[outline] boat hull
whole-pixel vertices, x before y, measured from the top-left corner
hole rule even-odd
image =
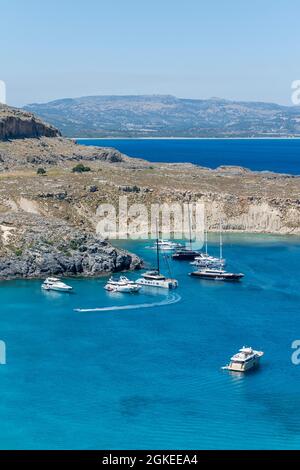
[[[72,292],[73,288],[71,287],[62,288],[58,287],[54,287],[42,286],[42,289],[48,291],[53,291],[69,293]]]
[[[237,372],[245,372],[252,369],[257,367],[259,365],[260,361],[260,357],[255,357],[257,358],[253,358],[252,360],[245,363],[231,363],[223,368],[223,369],[232,371]]]
[[[240,281],[244,276],[243,274],[239,273],[238,274],[232,273],[225,273],[221,274],[211,273],[199,272],[198,271],[190,273],[190,276],[195,277],[206,280],[223,281],[229,281],[233,282]]]
[[[146,287],[154,287],[170,289],[174,289],[178,287],[178,283],[174,281],[168,280],[150,280],[142,278],[136,281],[139,286]]]
[[[173,260],[183,261],[187,261],[194,260],[198,255],[199,257],[199,253],[174,253],[172,256]]]

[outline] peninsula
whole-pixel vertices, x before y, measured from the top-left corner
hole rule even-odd
[[[30,113],[1,105],[0,112],[0,278],[31,277],[44,277],[49,274],[95,276],[108,272],[139,268],[142,260],[132,254],[113,247],[108,241],[96,237],[95,228],[97,223],[96,210],[99,204],[107,202],[118,204],[118,196],[127,195],[130,203],[143,203],[150,207],[151,203],[201,201],[205,203],[208,230],[218,230],[219,214],[223,214],[224,230],[264,233],[300,234],[300,177],[264,172],[255,172],[239,167],[220,167],[214,170],[189,164],[156,164],[123,155],[115,149],[83,146],[61,136],[56,128],[45,123]],[[79,173],[72,171],[78,163],[88,167],[90,171]]]

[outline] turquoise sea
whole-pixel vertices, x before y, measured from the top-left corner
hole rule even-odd
[[[268,170],[283,173],[287,173],[296,175],[300,175],[300,139],[294,139],[176,139],[77,139],[80,144],[113,147],[130,156],[143,158],[153,162],[188,162],[211,168],[216,168],[221,165],[236,165],[246,167],[255,171],[263,171]]]
[[[41,292],[40,281],[17,281],[0,283],[1,308],[0,315],[0,338],[7,343],[7,365],[0,365],[0,448],[5,449],[196,449],[294,449],[300,447],[300,366],[293,365],[291,343],[300,337],[300,295],[299,286],[300,238],[240,234],[236,235],[225,234],[224,253],[229,262],[228,267],[245,273],[244,281],[235,284],[217,283],[191,278],[186,274],[192,269],[186,262],[172,262],[172,269],[180,284],[176,292],[153,291],[139,295],[110,294],[103,290],[105,279],[82,280],[74,279],[67,280],[74,288],[74,295]],[[245,375],[238,375],[220,369],[244,343],[265,351],[260,368]],[[150,265],[156,253],[146,248],[148,241],[126,241],[121,244],[143,256]],[[76,308],[88,309],[139,304],[153,304],[158,302],[165,304],[147,308],[77,312]],[[217,237],[211,237],[211,253],[218,253]],[[139,273],[131,273],[130,278],[136,278]]]

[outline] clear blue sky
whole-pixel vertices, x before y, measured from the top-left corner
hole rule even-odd
[[[46,2],[35,0],[2,0],[0,6],[1,21],[0,36],[0,79],[7,81],[8,104],[21,105],[32,102],[41,102],[59,98],[98,94],[173,94],[179,97],[206,98],[213,96],[235,99],[270,101],[291,105],[291,82],[300,78],[300,4],[299,0],[148,0],[53,0]]]

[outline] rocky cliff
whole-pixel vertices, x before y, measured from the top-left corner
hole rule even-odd
[[[37,138],[42,136],[49,137],[56,137],[60,135],[60,132],[54,127],[47,124],[32,114],[32,113],[23,111],[0,104],[0,139],[5,140],[9,139],[28,138]]]

